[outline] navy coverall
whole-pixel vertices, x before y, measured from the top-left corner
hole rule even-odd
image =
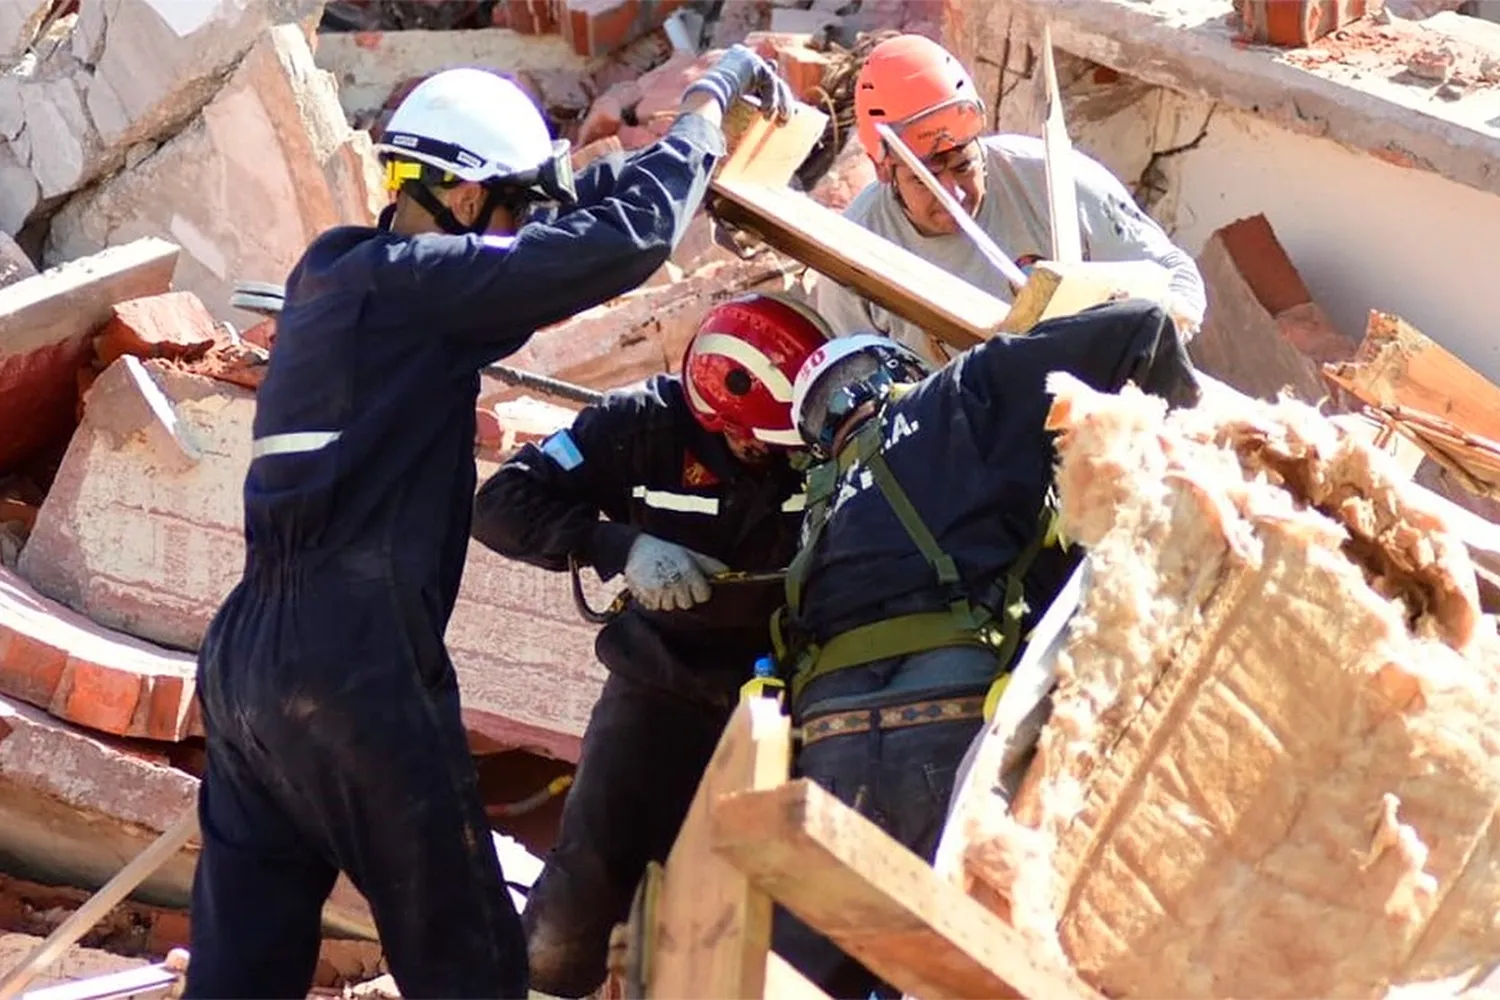
[[[198,679],[208,735],[208,761],[198,801],[203,844],[194,883],[189,997],[303,997],[311,982],[320,942],[320,909],[341,870],[368,899],[392,973],[405,997],[525,997],[527,979],[522,930],[502,879],[461,722],[455,674],[442,640],[464,569],[476,477],[472,451],[480,367],[519,348],[535,330],[635,287],[663,263],[699,204],[724,141],[717,126],[688,115],[661,141],[628,159],[598,164],[580,178],[580,206],[548,222],[524,225],[514,238],[427,234],[410,237],[375,228],[339,227],[318,237],[291,274],[268,374],[258,393],[251,464],[244,485],[246,556],[243,577],[213,620],[200,653]]]
[[[881,418],[886,464],[942,550],[955,560],[962,582],[960,594],[949,593],[864,468],[856,463],[840,475],[834,505],[808,568],[797,625],[822,642],[852,628],[912,613],[942,611],[959,595],[995,608],[1008,568],[1037,533],[1043,504],[1053,478],[1054,451],[1043,423],[1051,401],[1043,386],[1048,372],[1065,370],[1100,391],[1116,391],[1128,380],[1179,405],[1196,400],[1196,384],[1176,329],[1161,309],[1131,300],[1042,323],[1025,336],[999,336],[973,348],[889,403]],[[987,647],[957,646],[835,670],[808,682],[792,707],[799,726],[833,713],[869,711],[870,730],[825,738],[802,748],[793,767],[866,815],[916,854],[932,860],[959,764],[983,722],[976,718],[880,730],[878,708],[983,695],[998,674],[995,656]],[[868,997],[879,981],[857,962],[783,911],[776,912],[773,944],[777,952],[834,997]],[[1025,634],[1051,603],[1079,559],[1077,552],[1046,548],[1037,556],[1025,578]]]
[[[535,989],[567,997],[585,996],[604,980],[610,928],[624,919],[648,860],[665,860],[744,681],[751,676],[755,659],[770,650],[768,619],[782,601],[781,583],[717,585],[709,601],[686,610],[652,612],[633,602],[598,634],[595,652],[610,673],[585,733],[580,763],[562,813],[560,836],[523,910]],[[659,375],[638,391],[610,393],[601,404],[582,410],[571,428],[519,452],[482,486],[475,505],[474,537],[501,554],[552,570],[564,570],[570,552],[606,580],[622,571],[632,542],[644,532],[719,559],[734,570],[781,570],[794,553],[805,500],[800,473],[775,451],[768,465],[753,469],[737,462],[721,435],[705,431],[691,414],[680,380]]]

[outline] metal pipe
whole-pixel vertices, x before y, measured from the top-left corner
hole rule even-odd
[[[1001,273],[1016,292],[1028,282],[1026,276],[1015,262],[999,247],[958,202],[937,180],[927,167],[886,123],[876,123],[877,132],[902,162],[908,167],[939,201],[955,220],[961,229],[975,244],[987,261]]]
[[[523,371],[500,364],[493,364],[481,369],[484,373],[510,385],[530,389],[559,398],[567,399],[587,405],[595,405],[603,399],[604,393],[571,383]]]

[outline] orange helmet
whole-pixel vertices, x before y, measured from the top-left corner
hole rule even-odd
[[[883,160],[882,143],[875,125],[882,122],[894,130],[919,158],[964,145],[982,134],[986,110],[970,76],[958,60],[938,44],[921,35],[907,34],[886,40],[871,49],[857,79],[855,91],[855,117],[861,145],[876,162]]]
[[[817,314],[789,299],[772,294],[750,293],[724,302],[709,310],[688,346],[682,368],[682,378],[691,411],[704,428],[714,432],[733,431],[772,445],[800,447],[803,443],[791,416],[793,380],[805,360],[831,337],[831,330]]]

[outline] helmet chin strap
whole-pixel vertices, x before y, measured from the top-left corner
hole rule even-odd
[[[410,182],[402,189],[431,215],[438,226],[448,233],[456,235],[483,234],[488,228],[494,211],[500,202],[499,192],[491,187],[485,187],[485,199],[472,225],[465,226],[430,188],[418,182]]]

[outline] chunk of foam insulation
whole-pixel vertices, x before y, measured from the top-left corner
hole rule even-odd
[[[981,817],[966,856],[966,874],[1007,899],[1013,922],[1042,948],[1063,955],[1101,991],[1120,997],[1364,997],[1440,982],[1448,996],[1500,956],[1500,841],[1494,820],[1500,799],[1500,647],[1493,619],[1481,617],[1465,548],[1407,487],[1389,459],[1300,403],[1218,399],[1167,415],[1163,403],[1134,390],[1103,396],[1060,374],[1052,376],[1063,533],[1088,548],[1094,572],[1059,659],[1053,712],[1012,813]]]

